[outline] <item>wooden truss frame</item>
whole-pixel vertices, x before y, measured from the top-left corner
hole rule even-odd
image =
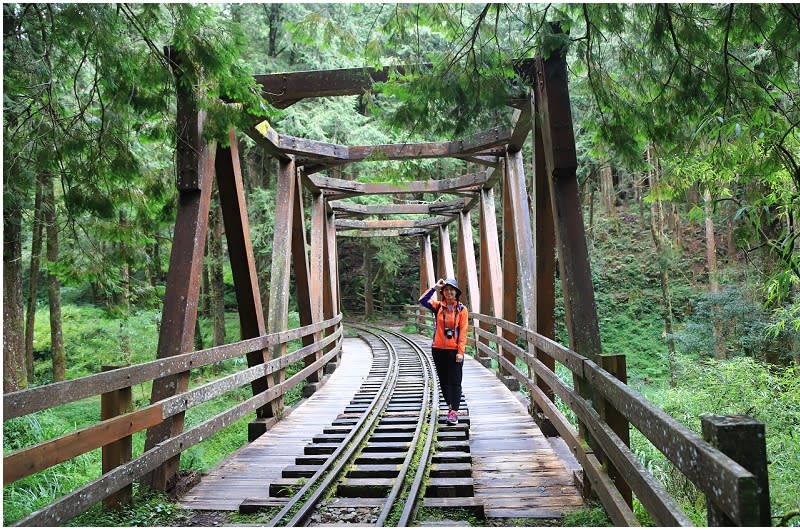
[[[420,240],[420,291],[429,288],[438,277],[458,277],[471,311],[515,321],[553,339],[556,253],[562,281],[570,348],[596,361],[601,347],[576,176],[576,159],[564,54],[553,53],[549,59],[524,60],[517,65],[532,87],[528,95],[513,102],[512,127],[490,129],[470,137],[446,142],[352,146],[339,145],[281,134],[263,120],[244,131],[279,162],[274,220],[273,256],[268,308],[262,308],[249,227],[235,131],[230,132],[230,148],[219,148],[202,140],[204,116],[192,96],[178,82],[177,137],[179,202],[158,349],[159,359],[191,351],[197,313],[199,286],[213,178],[217,180],[241,321],[242,339],[287,330],[291,268],[296,278],[294,287],[302,326],[321,322],[341,313],[336,236],[380,237],[415,236]],[[257,75],[264,98],[276,107],[287,107],[301,99],[362,94],[376,82],[388,80],[390,69],[349,69]],[[369,160],[406,160],[454,158],[482,166],[480,171],[447,179],[397,183],[364,183],[323,175],[322,171]],[[401,204],[363,205],[348,202],[346,198],[374,194],[398,195],[432,193],[448,197],[434,202],[411,201]],[[148,430],[146,449],[181,433],[184,421],[180,415]],[[153,402],[187,389],[188,373],[154,381]],[[281,402],[273,402],[259,410],[250,428],[251,440],[265,431],[281,413]],[[178,470],[178,457],[150,473],[149,484],[157,489],[168,489]],[[522,151],[532,129],[535,155],[532,201],[529,205]],[[284,355],[285,346],[247,356],[250,367]],[[474,252],[471,212],[477,206],[479,218],[479,257]],[[502,190],[503,224],[499,233],[495,208],[495,187]],[[251,383],[255,394],[281,382],[282,374],[276,380],[260,379]],[[449,224],[457,220],[456,265],[450,246]],[[311,227],[305,225],[303,191],[311,194]],[[552,369],[554,360],[541,351],[530,352]],[[396,215],[424,215],[420,220],[390,219]],[[321,372],[310,377],[312,391],[322,380]],[[430,237],[438,237],[438,254],[435,262]],[[522,315],[517,315],[517,292],[521,300]],[[538,383],[543,393],[553,395],[544,383]]]

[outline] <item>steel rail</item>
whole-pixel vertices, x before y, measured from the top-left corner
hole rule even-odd
[[[433,441],[436,437],[436,428],[438,423],[439,391],[431,358],[420,347],[416,342],[401,334],[389,330],[381,329],[382,333],[391,335],[407,343],[418,357],[424,373],[423,403],[419,413],[414,435],[411,444],[411,448],[405,458],[392,489],[374,526],[383,526],[392,510],[395,502],[402,492],[406,475],[415,455],[418,453],[417,446],[423,433],[423,426],[426,420],[428,427],[424,445],[420,453],[419,461],[413,481],[406,490],[407,494],[402,513],[395,526],[400,527],[407,527],[414,513],[414,508],[421,489],[425,473],[430,461],[431,449]],[[384,340],[383,336],[377,335]]]
[[[322,496],[334,481],[338,479],[356,451],[376,425],[391,397],[399,377],[399,361],[397,353],[390,347],[389,352],[390,357],[386,376],[372,401],[348,435],[320,468],[270,521],[267,526],[278,526],[283,520],[303,499],[310,490],[314,489],[299,509],[286,524],[286,526],[302,526],[316,507]]]

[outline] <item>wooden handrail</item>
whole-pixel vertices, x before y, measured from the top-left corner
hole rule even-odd
[[[245,385],[258,378],[278,372],[295,362],[333,345],[322,357],[279,384],[275,385],[195,427],[167,440],[133,460],[117,467],[99,478],[17,522],[16,525],[57,525],[77,515],[93,504],[118,491],[171,458],[200,442],[247,414],[278,398],[337,356],[341,350],[343,331],[341,314],[325,321],[283,332],[275,333],[236,343],[115,370],[6,395],[14,398],[4,406],[16,405],[22,408],[8,418],[17,417],[168,374],[200,367],[222,360],[290,341],[336,326],[335,331],[315,342],[269,362],[241,370],[132,412],[115,417],[4,456],[4,484],[8,484],[158,424],[165,419]],[[56,401],[49,406],[42,406],[43,390],[55,387]]]
[[[689,480],[699,488],[713,504],[720,507],[737,524],[746,523],[745,509],[753,502],[755,476],[735,461],[706,442],[698,435],[648,401],[644,396],[632,389],[589,359],[550,339],[516,324],[491,316],[472,312],[471,317],[488,324],[507,330],[552,357],[577,375],[588,380],[596,391],[646,437]],[[677,502],[668,495],[662,485],[656,481],[594,409],[533,355],[497,333],[478,329],[477,335],[501,346],[503,350],[524,361],[576,414],[579,419],[587,426],[605,454],[624,474],[634,492],[659,525],[692,525],[691,521],[678,507]],[[532,397],[546,413],[551,414],[555,407],[536,386],[532,378],[525,375],[510,361],[499,355],[487,345],[476,341],[478,353],[488,355],[529,389]],[[575,436],[574,430],[565,429],[562,419],[557,418],[553,423],[565,439]],[[570,446],[583,463],[586,455],[577,455],[580,444],[571,442]],[[412,306],[406,306],[413,313]]]
[[[197,368],[252,352],[261,350],[318,332],[341,322],[342,315],[340,314],[328,320],[287,331],[269,334],[229,344],[177,355],[140,364],[60,382],[4,394],[3,399],[3,408],[4,420],[22,416],[129,386]]]

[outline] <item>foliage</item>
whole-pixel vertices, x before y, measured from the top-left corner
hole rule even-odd
[[[800,417],[800,383],[796,366],[778,367],[747,357],[739,357],[724,361],[705,359],[700,362],[682,355],[680,359],[680,376],[677,388],[664,388],[653,392],[651,399],[668,414],[699,434],[701,414],[732,415],[750,415],[765,424],[770,483],[770,492],[773,513],[777,515],[797,509],[800,492],[795,478],[800,470],[800,448],[794,432]],[[678,498],[697,524],[703,525],[704,503],[702,497],[654,448],[636,431],[631,443],[636,453],[650,471],[667,485],[668,491]]]
[[[561,526],[568,527],[604,527],[613,526],[611,522],[602,507],[596,506],[592,506],[586,509],[567,512],[561,522]]]
[[[131,505],[125,505],[115,510],[105,511],[101,509],[99,504],[94,506],[82,514],[68,522],[67,526],[76,527],[96,526],[115,527],[123,526],[136,527],[176,526],[185,521],[187,515],[162,492],[157,492],[135,485]]]
[[[730,356],[745,355],[763,360],[782,361],[789,361],[794,353],[787,346],[787,332],[767,334],[767,329],[775,329],[774,323],[762,306],[749,298],[742,288],[735,286],[727,286],[719,293],[709,293],[700,298],[695,307],[695,312],[673,336],[680,351],[697,356],[712,355],[720,345]]]

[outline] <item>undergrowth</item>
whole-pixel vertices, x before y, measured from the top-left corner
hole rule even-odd
[[[71,379],[100,372],[101,366],[135,364],[153,360],[156,356],[160,313],[148,310],[115,317],[101,309],[86,305],[67,304],[62,307],[64,341],[68,363],[67,378]],[[101,450],[97,449],[5,486],[3,493],[3,524],[9,525],[101,476]],[[96,396],[6,421],[3,426],[3,448],[5,454],[96,424],[100,419],[100,397]],[[255,418],[255,413],[250,413],[209,438],[183,452],[180,469],[205,473],[247,442],[247,424]],[[188,410],[185,416],[185,429],[191,428],[240,403],[252,395],[250,387],[246,385]],[[52,382],[52,371],[49,360],[49,322],[46,311],[41,311],[36,323],[35,386]],[[239,357],[190,371],[190,389],[247,367],[246,358]],[[104,513],[94,509],[81,517],[79,526],[138,526],[138,507],[130,511],[124,510],[110,517],[118,517],[121,524],[114,524],[99,514],[95,522],[91,514]],[[142,514],[142,518],[170,516],[163,499],[155,501],[150,492],[140,498],[151,510]],[[149,405],[152,383],[148,382],[132,386],[134,404],[136,409]],[[229,341],[237,340],[239,335],[238,314],[230,313],[226,315],[226,335]],[[145,431],[132,435],[133,459],[144,452]],[[288,408],[301,399],[303,383],[286,393],[284,403]],[[201,319],[199,324],[206,348],[211,344],[209,323]],[[287,367],[287,378],[303,368],[302,360]],[[299,326],[298,313],[290,313],[289,328]],[[289,346],[289,352],[300,347],[300,341],[293,341]],[[161,526],[154,518],[152,525],[142,521],[141,526]],[[130,524],[124,524],[126,515],[132,517]]]

